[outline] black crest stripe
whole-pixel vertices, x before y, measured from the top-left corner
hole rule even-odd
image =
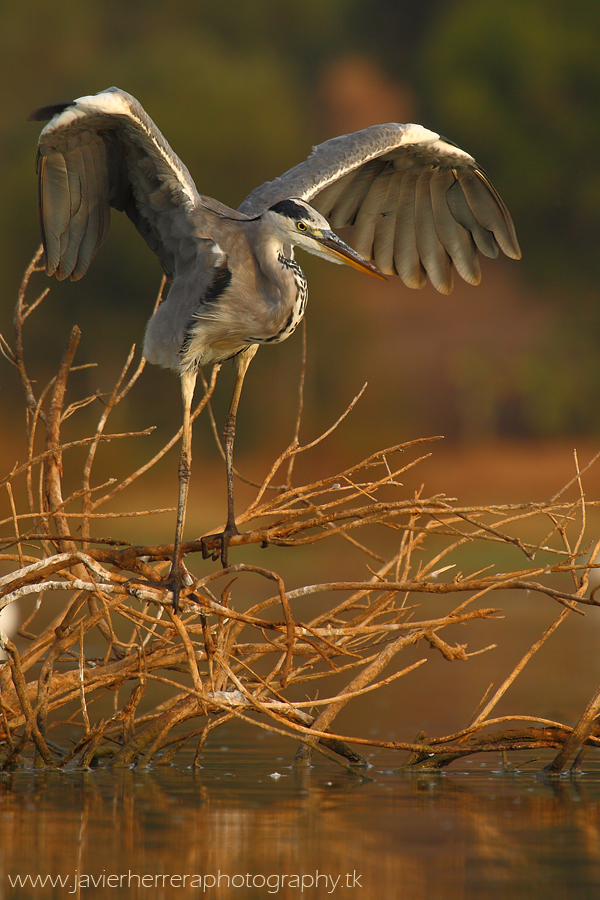
[[[301,219],[306,217],[306,209],[298,204],[292,199],[287,199],[280,201],[269,209],[274,212],[292,219]]]

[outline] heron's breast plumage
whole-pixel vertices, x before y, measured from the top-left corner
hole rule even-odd
[[[292,334],[304,315],[307,298],[307,284],[303,273],[296,261],[286,255],[280,244],[266,265],[264,256],[259,261],[247,242],[239,241],[228,244],[219,238],[219,255],[214,250],[209,268],[206,259],[198,266],[197,277],[192,279],[188,270],[180,281],[175,278],[168,297],[160,307],[148,326],[145,349],[149,361],[183,372],[206,365],[225,361],[252,344],[280,343]],[[179,327],[171,330],[172,340],[167,360],[164,350],[165,340],[152,340],[155,335],[165,336],[166,329],[160,325],[162,319],[173,322],[176,318]],[[159,358],[153,349],[156,345],[163,350]]]

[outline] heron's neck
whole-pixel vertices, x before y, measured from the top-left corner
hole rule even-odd
[[[257,243],[256,252],[262,272],[270,282],[285,292],[290,286],[294,279],[293,274],[300,269],[294,259],[293,249],[289,244],[285,244],[282,240],[265,229],[260,235]]]
[[[291,335],[304,315],[307,298],[307,284],[303,272],[293,256],[293,248],[265,229],[256,245],[256,253],[261,270],[271,288],[267,292],[272,304],[271,326],[274,332],[263,342],[281,342]]]

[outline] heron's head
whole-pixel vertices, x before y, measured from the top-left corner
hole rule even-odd
[[[265,212],[262,218],[282,242],[299,247],[315,255],[339,264],[347,264],[375,277],[384,279],[384,276],[374,264],[366,260],[337,236],[331,229],[326,219],[316,210],[303,200],[295,198],[291,198],[280,201]]]

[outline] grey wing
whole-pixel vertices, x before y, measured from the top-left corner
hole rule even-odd
[[[407,286],[418,288],[424,286],[427,275],[439,292],[450,293],[453,282],[453,265],[466,282],[478,284],[481,276],[477,251],[488,257],[497,257],[500,248],[508,257],[520,258],[520,251],[511,217],[506,207],[485,173],[470,155],[435,133],[418,126],[391,123],[372,127],[327,141],[315,147],[310,157],[278,178],[259,187],[248,196],[239,209],[249,215],[256,215],[280,200],[289,197],[299,197],[310,203],[329,220],[333,228],[353,227],[348,242],[364,257],[371,260],[386,274],[399,274]]]
[[[193,214],[200,198],[188,171],[135,98],[115,87],[94,95],[37,110],[30,118],[36,120],[50,119],[40,136],[38,150],[39,211],[48,274],[56,273],[58,278],[77,280],[83,276],[108,233],[111,207],[126,212],[171,277],[175,274],[175,267],[194,254]]]

